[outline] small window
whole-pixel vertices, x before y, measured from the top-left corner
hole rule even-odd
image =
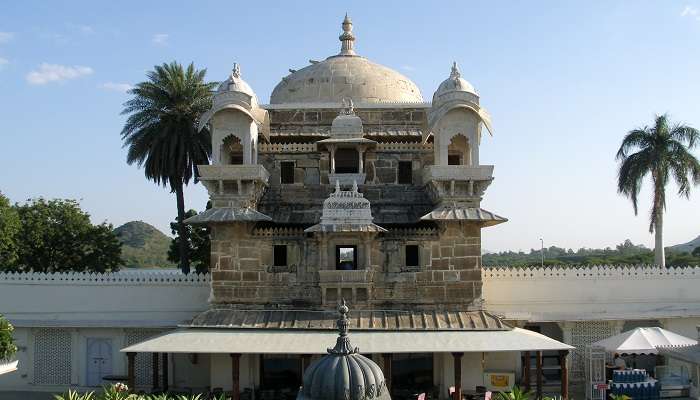
[[[357,251],[356,246],[336,246],[336,270],[353,270],[357,269]]]
[[[459,154],[452,154],[448,155],[448,165],[461,165],[461,158]]]
[[[280,175],[282,184],[294,184],[294,162],[281,162],[281,173]]]
[[[342,148],[337,150],[336,151],[334,156],[335,160],[335,172],[339,174],[350,173],[359,173],[359,154],[357,150],[348,148]]]
[[[405,245],[405,260],[406,266],[419,266],[419,246],[415,245]]]
[[[273,252],[273,260],[274,266],[287,266],[287,245],[274,245]]]
[[[400,161],[398,167],[398,184],[412,184],[412,161]]]

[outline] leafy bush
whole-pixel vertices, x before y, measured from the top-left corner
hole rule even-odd
[[[0,314],[0,361],[8,361],[12,359],[17,352],[17,348],[14,342],[12,334],[14,327]]]
[[[129,388],[124,383],[119,383],[102,388],[103,392],[99,395],[94,392],[78,393],[77,391],[69,390],[64,394],[58,395],[54,395],[54,400],[204,400],[206,397],[201,394],[187,395],[153,394],[135,394],[129,393]],[[227,400],[228,398],[223,393],[214,400]]]

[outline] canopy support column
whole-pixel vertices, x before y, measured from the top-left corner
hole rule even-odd
[[[390,353],[383,353],[382,355],[383,361],[385,381],[388,390],[391,394],[392,376],[392,369],[393,355]]]
[[[525,392],[529,392],[531,389],[531,382],[530,365],[531,357],[529,351],[525,351],[523,354],[523,380],[525,381],[520,384],[524,388]]]
[[[536,386],[537,399],[542,399],[543,389],[543,382],[542,355],[542,351],[537,351],[536,356],[536,377],[537,381]]]
[[[561,395],[563,400],[568,400],[569,396],[568,368],[568,357],[569,350],[560,350],[559,353],[561,380]]]
[[[159,353],[152,353],[152,391],[156,391],[160,388],[159,379]]]
[[[240,356],[239,352],[230,354],[232,363],[232,400],[240,400]]]
[[[127,355],[128,364],[127,369],[127,385],[130,392],[135,393],[135,361],[136,353],[132,352],[128,352]]]
[[[168,363],[168,353],[162,353],[162,388],[163,392],[167,392],[169,388],[168,385],[169,376]]]
[[[461,362],[463,354],[462,352],[455,352],[457,353],[452,353],[454,361],[454,375],[455,385],[454,400],[461,400],[461,396],[462,390],[461,386],[462,376],[462,368]]]

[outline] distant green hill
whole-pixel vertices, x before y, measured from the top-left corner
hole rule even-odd
[[[692,252],[695,248],[700,247],[700,236],[698,236],[698,237],[686,243],[682,244],[678,244],[667,248],[668,251],[679,252],[688,252],[688,253]]]
[[[113,230],[122,244],[122,258],[124,259],[126,268],[171,268],[176,266],[167,260],[168,249],[170,245],[171,239],[156,228],[151,225],[141,221],[132,221],[124,224]]]

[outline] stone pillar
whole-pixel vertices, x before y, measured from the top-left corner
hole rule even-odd
[[[155,391],[159,390],[160,386],[159,381],[159,353],[152,353],[152,390]]]
[[[366,149],[366,146],[361,145],[357,147],[358,155],[358,173],[362,174],[364,172],[363,155]]]
[[[461,394],[462,390],[461,385],[462,375],[461,366],[462,368],[461,362],[463,354],[461,351],[457,353],[452,353],[454,361],[454,371],[455,391],[453,400],[461,400]]]
[[[559,350],[559,356],[561,371],[560,369],[561,391],[561,395],[563,400],[568,400],[569,396],[568,371],[568,357],[569,350]]]
[[[169,376],[168,353],[162,353],[162,388],[163,392],[167,392],[169,388],[168,384],[169,378]]]
[[[130,392],[135,393],[135,361],[136,353],[132,352],[128,352],[127,355],[128,366],[127,367],[127,385]]]
[[[240,400],[240,355],[241,354],[237,353],[230,354],[232,362],[232,400]]]
[[[364,260],[365,265],[364,268],[366,269],[370,269],[371,267],[371,258],[372,246],[372,242],[370,234],[367,234],[367,235],[364,240],[365,254],[365,262]]]
[[[388,392],[391,393],[392,375],[392,360],[393,358],[391,353],[382,353],[384,371],[383,371]]]
[[[525,351],[523,354],[523,376],[524,382],[521,383],[521,385],[527,393],[531,390],[530,379],[531,381],[530,370],[530,360],[531,356],[529,351]]]
[[[335,173],[335,146],[333,145],[329,145],[326,147],[328,147],[330,155],[330,173],[333,174]],[[334,182],[329,182],[329,184],[333,185],[336,183]]]
[[[542,351],[537,351],[536,356],[536,384],[536,394],[537,392],[536,399],[542,399],[543,389],[543,381],[542,358]]]

